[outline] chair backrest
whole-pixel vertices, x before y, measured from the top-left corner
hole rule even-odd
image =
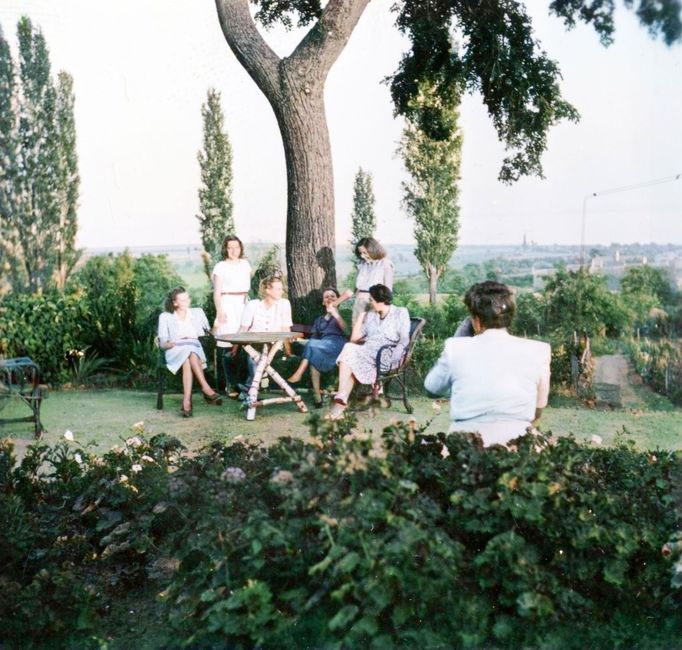
[[[426,322],[425,318],[415,317],[410,317],[410,338],[401,364],[401,367],[409,363],[412,355],[415,343],[421,334]]]

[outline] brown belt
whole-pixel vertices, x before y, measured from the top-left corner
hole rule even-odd
[[[369,293],[369,291],[368,290],[364,290],[356,289],[357,293]]]
[[[247,292],[222,292],[221,295],[246,295],[249,293]]]

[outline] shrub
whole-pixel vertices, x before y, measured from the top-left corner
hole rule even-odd
[[[426,434],[410,422],[389,427],[379,436],[352,430],[352,422],[325,423],[313,417],[310,440],[282,439],[267,450],[257,444],[213,444],[195,456],[183,456],[175,440],[160,435],[148,443],[136,436],[100,459],[81,449],[32,447],[16,468],[8,446],[0,447],[0,582],[0,643],[20,647],[38,646],[47,638],[58,647],[85,647],[101,640],[102,617],[112,600],[140,598],[145,581],[161,594],[164,618],[174,631],[170,647],[235,648],[364,647],[633,647],[646,637],[651,647],[674,647],[682,634],[680,595],[671,583],[671,564],[660,551],[680,525],[675,513],[673,475],[680,472],[680,454],[637,451],[625,441],[610,449],[595,449],[566,438],[549,447],[544,438],[523,436],[514,452],[500,446],[483,450],[478,436],[467,434]]]
[[[70,370],[68,359],[69,351],[81,347],[85,338],[83,305],[78,298],[55,293],[39,295],[11,293],[4,296],[0,308],[0,356],[10,357],[29,356],[40,366],[42,379],[51,382],[61,382],[67,380]]]

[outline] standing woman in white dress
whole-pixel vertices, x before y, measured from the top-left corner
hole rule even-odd
[[[209,404],[219,405],[223,402],[206,381],[203,370],[206,366],[206,357],[198,337],[210,329],[205,313],[201,308],[190,308],[190,298],[184,287],[177,287],[169,292],[164,305],[165,311],[159,316],[158,329],[159,346],[164,351],[167,368],[174,374],[182,367],[183,390],[182,413],[183,417],[189,417],[193,414],[191,401],[193,376],[197,379],[206,400]]]
[[[243,244],[236,235],[228,235],[223,239],[222,250],[223,260],[217,263],[213,270],[212,275],[214,302],[216,309],[216,320],[214,326],[215,334],[232,334],[239,330],[243,311],[248,298],[248,293],[250,288],[251,268],[248,260],[244,258]],[[235,357],[236,347],[229,354],[225,353],[222,355],[226,392],[235,396],[239,394],[233,390],[238,382],[232,376],[231,367]],[[230,343],[219,342],[217,346],[227,348],[233,347]]]
[[[352,314],[352,324],[354,325],[360,315],[366,313],[369,308],[369,290],[371,286],[380,284],[393,291],[394,267],[385,250],[375,238],[366,237],[359,240],[355,247],[355,256],[361,260],[358,266],[355,292],[348,289],[344,291],[340,298],[341,301],[354,296],[355,302]]]

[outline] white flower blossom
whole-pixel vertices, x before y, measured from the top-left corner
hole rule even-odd
[[[246,474],[241,468],[233,467],[229,467],[222,473],[221,478],[226,482],[235,484],[241,482],[246,478]]]
[[[602,445],[603,441],[602,437],[596,434],[593,434],[590,439],[593,444],[598,445]]]
[[[134,436],[129,438],[126,440],[126,445],[127,445],[134,448],[141,446],[143,443],[141,439],[138,436]]]
[[[144,421],[138,421],[131,426],[131,430],[136,433],[142,433],[144,430]]]
[[[142,470],[142,465],[138,464],[133,464],[131,468],[131,471],[135,473],[141,472]]]
[[[72,431],[67,429],[63,435],[63,437],[68,441],[74,441],[75,439],[75,437]]]
[[[280,470],[274,474],[270,480],[274,483],[278,485],[285,485],[293,481],[294,477],[290,471],[286,470]]]
[[[128,478],[127,475],[123,474],[122,474],[119,479],[119,483],[124,483],[128,482]]]
[[[75,453],[74,455],[74,459],[78,464],[82,464],[83,462],[81,455],[79,453]]]
[[[155,459],[146,454],[141,457],[141,460],[146,462],[151,463],[155,462]]]

